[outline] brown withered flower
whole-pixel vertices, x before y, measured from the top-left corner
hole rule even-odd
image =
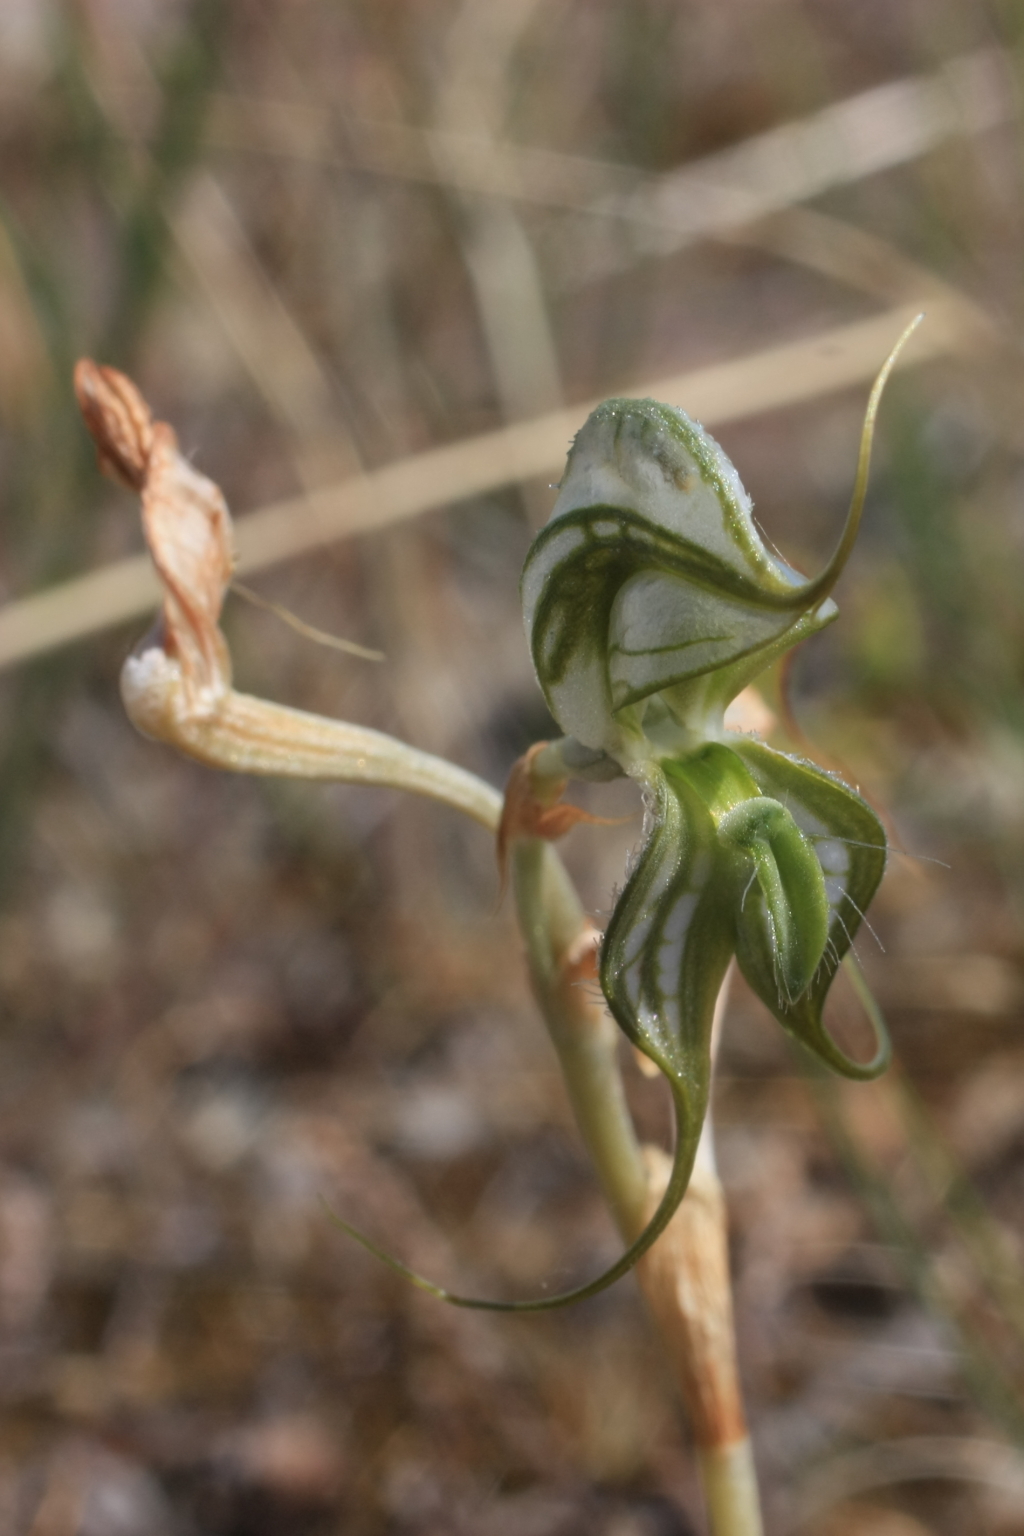
[[[144,533],[164,591],[163,612],[156,628],[125,665],[121,686],[130,717],[146,734],[167,738],[166,711],[185,709],[190,714],[211,714],[231,683],[230,656],[218,622],[233,567],[230,516],[219,488],[190,465],[180,452],[174,428],[153,418],[145,401],[131,380],[115,369],[82,358],[75,369],[75,390],[86,423],[96,443],[101,467],[114,478],[141,494]]]
[[[463,770],[369,728],[293,709],[236,690],[232,685],[230,653],[218,622],[234,566],[230,517],[221,491],[182,456],[173,427],[154,419],[137,386],[117,370],[83,358],[75,369],[75,392],[105,472],[141,495],[144,534],[164,592],[159,622],[124,663],[120,687],[128,715],[139,730],[211,766],[250,773],[390,785],[452,804],[492,829],[496,828],[502,800],[490,787]]]

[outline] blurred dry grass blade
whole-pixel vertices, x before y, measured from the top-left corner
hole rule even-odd
[[[253,249],[247,232],[219,180],[208,169],[199,169],[168,208],[168,224],[181,258],[182,277],[198,288],[240,362],[292,443],[294,466],[301,484],[307,488],[342,478],[360,468],[358,454],[335,408],[329,378],[277,287],[269,279]],[[101,27],[95,39],[107,55],[105,68],[94,59],[90,77],[98,102],[112,130],[129,139],[138,164],[155,173],[143,132],[159,93],[158,85],[141,52]],[[116,78],[132,81],[130,90],[117,89]]]
[[[0,415],[23,431],[35,418],[44,387],[52,383],[52,373],[45,340],[9,231],[0,223]]]
[[[458,191],[549,207],[570,207],[582,213],[597,198],[634,189],[644,176],[632,166],[514,144],[444,127],[415,127],[394,121],[339,117],[330,109],[295,101],[267,101],[221,94],[214,98],[206,140],[214,148],[285,157],[407,181],[449,185]]]
[[[358,469],[358,456],[335,412],[329,380],[278,289],[269,279],[253,250],[246,231],[220,181],[205,168],[194,175],[168,211],[170,229],[183,261],[184,275],[197,287],[268,407],[293,442],[295,469],[305,487],[337,479]],[[128,46],[120,71],[126,67],[133,84],[131,92],[118,91],[107,70],[94,69],[91,76],[98,100],[113,129],[131,140],[140,164],[150,159],[141,134],[149,106],[158,94],[157,84],[141,55]],[[101,31],[105,46],[111,40]]]
[[[450,186],[461,192],[584,211],[595,198],[632,190],[644,176],[633,167],[521,145],[449,128],[422,128],[395,121],[340,117],[329,108],[292,101],[267,101],[220,94],[213,99],[206,140],[213,148],[281,156],[342,169],[353,169],[393,179]]]
[[[274,504],[236,519],[237,573],[245,575],[319,547],[334,539],[373,529],[537,475],[560,471],[570,441],[596,400],[422,453],[337,485]],[[644,382],[627,392],[681,402],[709,427],[811,399],[872,379],[892,342],[921,306],[916,304],[889,310],[876,317],[687,373]],[[160,593],[146,557],[139,555],[0,608],[0,667],[112,626],[156,606]],[[975,345],[976,335],[957,305],[931,304],[928,320],[900,365],[923,362]]]
[[[789,207],[743,228],[722,232],[719,238],[725,243],[761,250],[826,276],[846,286],[891,304],[911,301],[960,307],[963,326],[975,325],[979,345],[1007,346],[1014,338],[981,306],[960,289],[889,242],[843,219],[807,208]]]
[[[789,207],[754,223],[717,234],[720,241],[759,250],[821,274],[878,301],[893,304],[915,299],[933,313],[936,304],[949,314],[956,313],[965,355],[974,349],[986,355],[990,366],[972,371],[975,385],[984,395],[988,423],[1004,444],[1017,452],[1024,452],[1024,425],[1013,404],[1024,382],[1024,356],[1016,332],[964,291],[903,252],[892,243],[837,217],[806,207]]]
[[[337,416],[327,375],[282,298],[259,264],[243,227],[218,181],[206,171],[194,179],[172,215],[173,234],[191,273],[239,357],[272,412],[294,441],[296,469],[307,488],[356,472],[358,457]]]
[[[903,79],[865,91],[808,116],[756,136],[646,184],[629,193],[593,204],[589,212],[624,222],[618,240],[608,245],[597,241],[591,224],[560,243],[565,281],[574,284],[630,266],[639,256],[669,254],[715,231],[737,227],[830,190],[919,158],[953,137],[978,135],[1014,118],[1017,104],[1007,60],[998,50],[983,50],[954,59],[930,76]]]
[[[519,420],[541,409],[555,409],[564,402],[559,363],[539,269],[530,241],[516,210],[500,201],[465,195],[459,186],[458,153],[451,154],[451,143],[466,135],[496,145],[509,105],[511,63],[516,47],[537,8],[537,0],[464,0],[446,40],[447,62],[436,106],[437,122],[446,132],[430,142],[441,180],[449,185],[458,210],[463,256],[471,279],[504,418]]]
[[[835,1458],[809,1478],[798,1495],[796,1511],[785,1529],[790,1532],[804,1531],[834,1505],[872,1489],[906,1482],[939,1479],[982,1483],[1024,1501],[1024,1455],[1018,1450],[995,1441],[947,1436],[919,1436],[879,1444]]]
[[[208,142],[218,147],[278,154],[415,181],[441,182],[460,191],[587,213],[586,225],[562,231],[555,256],[566,283],[575,283],[629,266],[638,256],[671,253],[692,242],[916,159],[952,138],[976,136],[1013,119],[1018,111],[1008,63],[1002,51],[988,48],[954,57],[932,74],[906,77],[860,92],[822,110],[655,177],[621,165],[518,146],[462,131],[422,129],[395,122],[339,119],[329,109],[288,102],[258,102],[221,95],[215,99],[208,126]],[[601,240],[594,217],[624,226],[613,241]]]

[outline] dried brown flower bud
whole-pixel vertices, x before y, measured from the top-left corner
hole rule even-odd
[[[233,565],[230,515],[219,488],[193,468],[179,451],[172,427],[155,421],[135,385],[121,373],[83,358],[75,369],[75,387],[82,413],[98,448],[101,466],[141,494],[144,532],[165,595],[160,623],[125,662],[121,677],[122,696],[130,720],[146,735],[168,743],[201,762],[233,771],[395,786],[451,804],[494,831],[499,820],[500,798],[489,786],[455,766],[370,729],[289,708],[233,690],[229,650],[218,623]]]
[[[210,715],[230,686],[230,658],[218,621],[233,566],[230,516],[218,486],[196,471],[180,453],[174,431],[168,424],[154,421],[147,404],[132,381],[118,371],[83,359],[75,367],[75,390],[85,421],[96,443],[102,468],[141,494],[144,533],[164,591],[161,633],[126,663],[122,683],[126,704],[134,721],[149,734],[165,737],[174,733],[171,715]]]
[[[195,703],[211,700],[230,685],[230,663],[226,644],[218,626],[223,600],[233,569],[230,514],[218,486],[195,470],[179,453],[172,428],[163,423],[155,423],[147,476],[142,489],[143,525],[150,552],[164,588],[164,651],[180,664],[183,680]]]
[[[150,411],[139,391],[128,377],[114,368],[99,365],[84,357],[77,362],[74,373],[74,388],[83,417],[97,447],[100,467],[129,488],[139,491],[143,486],[153,445],[153,423]]]

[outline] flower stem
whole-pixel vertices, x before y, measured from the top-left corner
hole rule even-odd
[[[512,857],[517,907],[533,989],[560,1062],[577,1123],[594,1164],[600,1185],[622,1236],[629,1241],[643,1229],[647,1192],[647,1171],[628,1110],[617,1060],[618,1030],[597,997],[592,966],[596,936],[589,925],[569,876],[553,847],[539,838],[524,838],[515,842]]]
[[[373,730],[282,706],[226,688],[211,697],[192,697],[176,661],[156,646],[129,659],[122,675],[122,690],[130,716],[144,733],[165,741],[206,764],[231,771],[390,786],[436,799],[497,831],[503,797],[471,773]],[[570,878],[550,842],[526,836],[513,841],[512,858],[518,912],[533,988],[559,1059],[574,1113],[612,1215],[625,1241],[632,1242],[644,1228],[658,1181],[648,1178],[653,1154],[640,1149],[629,1113],[617,1059],[618,1032],[599,995],[596,974],[597,933],[588,922]],[[669,1349],[700,1443],[699,1461],[713,1536],[760,1536],[757,1490],[736,1380],[722,1200],[706,1136],[698,1179],[702,1192],[686,1198],[640,1271],[640,1281]],[[692,1221],[707,1226],[707,1181],[714,1181],[711,1201],[714,1253],[713,1350],[698,1347],[708,1319],[693,1321],[688,1304],[693,1267],[686,1253],[706,1246],[693,1241]]]
[[[762,1528],[757,1482],[737,1377],[724,1196],[715,1169],[709,1116],[688,1193],[660,1239],[637,1267],[637,1275],[685,1401],[698,1444],[698,1463],[712,1536],[761,1536]],[[617,1059],[617,1031],[588,979],[587,956],[593,956],[595,938],[564,866],[551,845],[533,837],[514,842],[512,860],[518,911],[534,991],[556,1050],[577,1121],[609,1207],[625,1241],[634,1239],[660,1200],[670,1168],[669,1159],[655,1149],[641,1149],[630,1118]],[[726,982],[720,999],[715,1035],[724,1006]]]
[[[201,698],[198,707],[189,694],[179,665],[156,646],[129,658],[122,672],[121,689],[127,711],[134,724],[146,735],[168,743],[206,765],[243,773],[314,779],[392,787],[439,800],[496,832],[501,812],[502,796],[483,780],[449,762],[372,729],[285,706],[227,688],[208,701]]]
[[[762,1536],[763,1529],[756,1476],[750,1439],[746,1435],[740,1440],[724,1446],[698,1449],[698,1462],[712,1536]]]

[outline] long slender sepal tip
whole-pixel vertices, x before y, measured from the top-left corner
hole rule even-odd
[[[875,1054],[861,1069],[864,1077],[869,1079],[881,1075],[890,1065],[892,1057],[892,1045],[886,1020],[856,958],[851,949],[843,958],[843,965],[854,992],[864,1011],[873,1033],[875,1042]]]
[[[664,1231],[686,1193],[696,1152],[697,1138],[685,1135],[686,1107],[681,1093],[670,1082],[676,1110],[677,1140],[669,1182],[657,1209],[646,1227],[616,1263],[598,1277],[582,1286],[550,1296],[517,1302],[471,1297],[449,1291],[417,1273],[327,1206],[331,1219],[351,1238],[406,1281],[449,1305],[465,1309],[510,1313],[551,1311],[580,1302],[608,1288],[632,1269]]]
[[[925,318],[922,311],[906,327],[883,364],[876,378],[870,394],[862,428],[855,481],[849,513],[837,548],[824,570],[811,584],[815,602],[821,602],[829,595],[843,570],[855,543],[866,498],[875,426],[882,394],[903,349]]]

